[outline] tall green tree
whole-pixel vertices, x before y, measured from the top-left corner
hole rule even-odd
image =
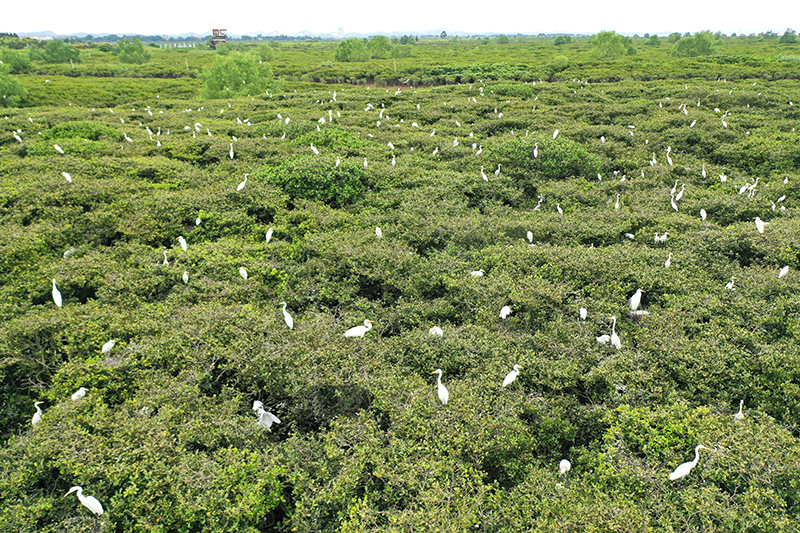
[[[81,60],[79,51],[61,40],[55,39],[50,41],[49,41],[45,47],[44,56],[46,62],[51,63],[67,63],[71,61],[75,63],[80,63]]]
[[[783,44],[793,44],[797,42],[796,32],[790,28],[787,28],[786,32],[780,38],[779,42]]]
[[[610,59],[622,57],[622,56],[636,54],[636,50],[632,43],[632,40],[628,37],[617,34],[613,31],[604,31],[593,36],[591,40],[592,50],[592,54],[595,58],[602,59]]]
[[[0,107],[17,107],[27,96],[27,91],[22,84],[8,73],[9,68],[1,68],[5,66],[0,64]]]
[[[696,57],[700,56],[711,55],[715,53],[715,39],[713,35],[709,30],[695,33],[692,37],[684,37],[674,44],[670,55],[676,57]]]
[[[391,46],[389,39],[385,36],[373,36],[367,43],[367,48],[372,58],[384,58],[388,57]]]
[[[131,64],[145,64],[151,57],[150,52],[145,50],[141,41],[135,37],[130,38],[132,39],[124,39],[120,40],[116,48],[120,62]]]
[[[258,56],[251,53],[240,54],[235,52],[225,56],[218,56],[209,68],[204,69],[200,76],[203,85],[201,95],[205,98],[221,98],[233,95],[254,95],[263,93],[274,85],[273,72],[269,64],[261,62]]]
[[[335,60],[341,62],[358,62],[367,61],[371,55],[365,44],[361,39],[349,38],[338,43],[335,53]]]

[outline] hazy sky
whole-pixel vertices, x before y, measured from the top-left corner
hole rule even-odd
[[[542,2],[501,0],[452,2],[423,0],[388,1],[371,3],[322,0],[286,1],[244,0],[233,2],[208,1],[140,0],[133,2],[110,2],[106,0],[40,0],[31,4],[17,0],[5,3],[0,20],[0,32],[29,32],[50,30],[58,33],[177,34],[191,32],[206,34],[213,28],[225,28],[233,34],[251,34],[277,32],[289,34],[305,30],[322,33],[335,32],[341,27],[345,33],[418,32],[440,29],[473,33],[595,33],[606,29],[628,34],[690,32],[708,29],[725,33],[756,33],[771,31],[781,34],[794,22],[800,27],[800,21],[788,16],[792,2],[773,0],[752,1],[732,0],[725,3],[693,0],[676,0],[654,3],[637,0],[567,0]]]

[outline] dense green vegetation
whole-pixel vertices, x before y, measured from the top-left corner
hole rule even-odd
[[[800,189],[800,69],[797,44],[736,37],[715,42],[715,55],[692,58],[672,57],[675,41],[632,38],[637,54],[597,59],[589,41],[441,39],[365,48],[384,57],[359,63],[335,63],[336,43],[277,43],[227,50],[155,49],[145,64],[121,64],[114,52],[76,46],[83,63],[54,64],[32,57],[25,73],[0,73],[0,86],[26,90],[0,115],[0,531],[228,532],[233,531],[797,531],[800,518],[800,224],[794,214]],[[258,90],[201,95],[202,81],[256,70]],[[104,504],[99,521],[68,490],[78,484]],[[667,476],[704,444],[692,473],[677,482]],[[269,429],[259,425],[254,400],[281,419]],[[371,319],[365,338],[345,338],[344,331]],[[446,406],[437,397],[437,367],[450,396]],[[500,386],[515,363],[522,368],[513,384]],[[280,312],[284,301],[295,322],[290,331]],[[639,315],[626,302],[642,289]],[[42,419],[33,428],[34,402],[42,402]],[[621,348],[596,340],[618,334]],[[571,471],[558,473],[561,459],[571,461]],[[53,279],[64,301],[54,304]]]

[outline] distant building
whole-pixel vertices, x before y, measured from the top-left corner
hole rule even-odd
[[[212,29],[213,36],[210,43],[211,48],[215,48],[219,44],[225,44],[227,41],[227,29]]]
[[[344,37],[344,33],[343,28],[339,27],[338,30],[338,35],[339,39],[343,39]]]

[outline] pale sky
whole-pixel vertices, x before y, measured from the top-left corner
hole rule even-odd
[[[504,0],[448,2],[440,0],[415,0],[372,2],[347,2],[327,0],[282,1],[246,0],[235,2],[208,1],[140,0],[133,2],[110,2],[106,0],[40,0],[31,4],[17,0],[5,3],[0,20],[0,32],[34,32],[50,30],[58,34],[91,33],[141,34],[145,35],[195,33],[210,34],[212,28],[226,28],[231,34],[252,34],[276,32],[290,34],[306,30],[317,33],[335,33],[341,27],[345,32],[370,33],[392,32],[419,33],[439,29],[449,32],[527,34],[550,33],[576,33],[591,34],[606,30],[629,34],[711,31],[726,33],[756,33],[772,31],[782,35],[788,26],[800,31],[800,18],[787,16],[793,11],[784,0],[710,2],[694,0],[676,0],[654,3],[637,0],[559,0],[537,3],[526,0]]]

